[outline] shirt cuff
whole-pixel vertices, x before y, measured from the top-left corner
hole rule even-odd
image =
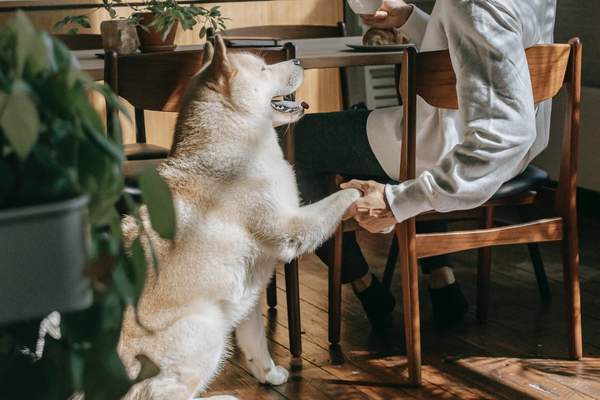
[[[404,24],[398,28],[402,33],[410,39],[410,41],[414,43],[419,47],[425,34],[426,29],[430,18],[429,14],[423,11],[417,6],[413,5],[411,14]]]
[[[419,187],[416,181],[408,181],[398,185],[385,185],[385,196],[392,212],[398,222],[399,223],[433,209],[429,203],[428,199]]]

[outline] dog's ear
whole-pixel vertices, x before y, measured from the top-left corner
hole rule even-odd
[[[214,49],[214,53],[211,64],[213,68],[217,68],[223,75],[229,76],[233,73],[233,69],[229,60],[227,56],[227,50],[226,45],[221,35],[216,35],[215,38]]]
[[[234,75],[234,70],[227,55],[227,49],[224,41],[220,35],[215,35],[214,45],[208,46],[205,51],[207,51],[206,58],[210,57],[210,64],[207,70],[207,79],[210,87],[219,92],[224,92],[228,90],[230,78]]]
[[[214,47],[212,43],[213,42],[208,41],[205,43],[204,50],[202,63],[202,67],[204,67],[208,65],[212,62],[214,55]]]

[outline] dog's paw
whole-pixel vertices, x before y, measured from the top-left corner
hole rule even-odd
[[[343,189],[342,192],[348,196],[351,200],[351,201],[355,201],[359,199],[362,195],[361,191],[360,191],[357,189],[351,188],[347,188],[349,189]]]
[[[287,369],[281,366],[276,365],[270,369],[266,375],[264,383],[275,386],[283,384],[287,382],[289,377],[289,373]]]
[[[262,368],[258,365],[253,361],[247,361],[247,365],[250,370],[252,374],[261,384],[275,385],[280,385],[287,382],[289,376],[289,372],[283,367],[275,365],[271,362],[272,367],[268,368]]]

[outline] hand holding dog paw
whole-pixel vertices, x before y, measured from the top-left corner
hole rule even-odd
[[[352,180],[341,185],[342,189],[354,188],[360,190],[364,196],[358,199],[351,208],[354,210],[354,217],[361,227],[372,233],[386,233],[391,231],[397,222],[387,203],[385,195],[385,185],[374,181]]]

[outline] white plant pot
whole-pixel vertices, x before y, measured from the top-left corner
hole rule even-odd
[[[87,262],[86,245],[89,229],[87,205],[88,201],[87,195],[64,201],[4,210],[0,210],[0,325],[8,323],[43,317],[54,311],[75,311],[89,306],[92,301],[91,285],[84,273]]]

